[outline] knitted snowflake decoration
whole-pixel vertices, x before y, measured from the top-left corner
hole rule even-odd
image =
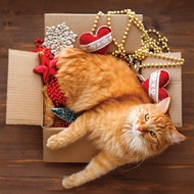
[[[58,24],[56,28],[55,26],[50,27],[46,27],[46,36],[44,40],[43,46],[44,46],[52,51],[51,52],[55,55],[64,48],[69,47],[73,48],[73,43],[75,42],[77,35],[72,32],[74,31],[70,31],[68,26],[64,23],[60,24]]]

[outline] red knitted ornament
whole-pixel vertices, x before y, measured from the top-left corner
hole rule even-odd
[[[142,85],[142,86],[144,89],[153,100],[153,101],[158,103],[160,101],[168,97],[169,96],[167,92],[167,91],[163,88],[167,86],[170,81],[170,78],[168,72],[164,70],[160,70],[153,72],[150,76]]]
[[[101,54],[106,54],[107,51],[110,46],[110,45],[112,41],[112,33],[109,27],[107,26],[101,26],[97,31],[95,35],[93,35],[90,33],[86,33],[81,35],[79,39],[80,46],[82,49],[83,50],[87,52],[91,52]]]

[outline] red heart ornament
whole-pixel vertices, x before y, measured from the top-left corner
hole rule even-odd
[[[112,41],[112,33],[109,27],[107,26],[103,26],[99,27],[95,35],[93,35],[90,33],[85,33],[80,36],[79,41],[81,49],[87,52],[91,52],[101,54],[106,54],[110,45]]]
[[[144,89],[153,100],[153,101],[157,103],[162,100],[168,97],[169,96],[167,92],[164,88],[166,86],[167,86],[170,81],[170,77],[167,71],[163,70],[158,70],[154,72],[150,75],[150,76],[142,85],[142,86]]]

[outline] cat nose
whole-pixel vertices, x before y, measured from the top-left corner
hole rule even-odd
[[[140,126],[139,124],[137,127],[136,125],[136,129],[141,132],[143,131],[141,127]]]

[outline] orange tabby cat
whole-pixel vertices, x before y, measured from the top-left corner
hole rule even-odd
[[[68,145],[85,136],[92,140],[100,151],[90,162],[85,169],[81,171],[63,179],[62,184],[64,188],[69,189],[83,184],[89,181],[93,180],[123,164],[137,162],[149,157],[160,153],[166,149],[169,145],[183,141],[185,137],[177,131],[172,122],[169,113],[170,97],[165,99],[157,104],[152,104],[146,93],[145,93],[135,75],[125,62],[117,59],[111,56],[107,56],[95,54],[89,54],[77,49],[65,49],[58,55],[59,59],[57,63],[58,71],[56,77],[60,86],[61,91],[65,94],[67,102],[66,106],[70,109],[77,113],[83,112],[70,126],[59,133],[50,137],[47,142],[47,146],[53,150],[59,149]],[[47,105],[46,115],[53,105],[48,96],[45,97]],[[47,116],[45,122],[50,126],[53,122],[53,116]]]

